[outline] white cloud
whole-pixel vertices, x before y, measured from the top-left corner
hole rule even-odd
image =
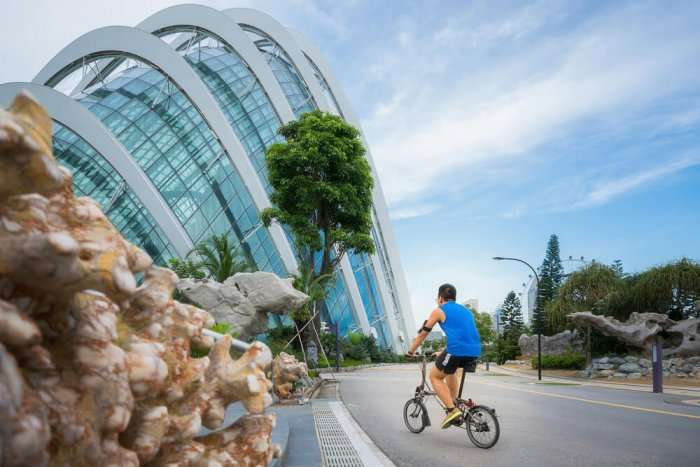
[[[642,10],[632,9],[593,20],[558,37],[533,40],[530,47],[518,49],[517,53],[482,63],[484,70],[472,70],[463,63],[470,56],[447,49],[451,55],[437,59],[435,55],[444,51],[436,42],[416,34],[410,27],[400,33],[400,46],[414,47],[410,54],[378,55],[380,59],[374,66],[376,73],[393,73],[389,78],[397,77],[395,89],[389,97],[377,105],[375,113],[364,123],[389,205],[409,209],[414,204],[421,206],[444,176],[462,173],[468,178],[468,169],[476,163],[523,155],[544,143],[563,136],[573,127],[608,114],[634,113],[657,98],[696,78],[683,72],[683,66],[700,51],[697,41],[690,41],[680,33],[669,32],[669,20],[664,28],[654,26],[655,17]],[[506,17],[500,27],[495,26],[495,36],[523,37],[547,21],[535,18],[516,28],[518,22]],[[437,34],[438,40],[444,40],[446,34],[458,34],[451,30]]]
[[[696,156],[692,156],[677,160],[642,171],[633,174],[628,176],[606,181],[597,185],[594,189],[587,194],[584,199],[572,206],[572,208],[576,208],[589,207],[606,203],[624,194],[656,180],[695,165],[700,165],[700,157]]]

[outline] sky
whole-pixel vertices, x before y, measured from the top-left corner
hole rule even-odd
[[[537,266],[541,263],[549,235],[559,235],[563,259],[572,256],[609,263],[619,258],[629,273],[685,256],[700,260],[700,42],[700,2],[454,1],[262,1],[195,1],[217,8],[252,6],[303,32],[321,48],[360,118],[387,202],[417,323],[432,309],[438,285],[450,281],[458,288],[458,299],[479,298],[481,311],[494,311],[511,289],[521,293],[529,271],[521,264],[492,261],[493,256],[517,256]],[[98,27],[117,24],[134,25],[155,11],[180,2],[131,0],[117,2],[4,0],[0,28],[6,37],[16,38],[16,47],[3,46],[0,81],[29,81],[57,51],[81,34]],[[580,266],[579,262],[564,262],[568,271]]]

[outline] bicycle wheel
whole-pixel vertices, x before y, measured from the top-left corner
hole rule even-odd
[[[403,415],[405,424],[409,431],[416,434],[420,433],[424,430],[426,425],[425,420],[426,409],[421,400],[416,398],[414,398],[407,401],[404,407]]]
[[[466,418],[466,430],[469,438],[474,445],[483,449],[488,449],[494,446],[498,441],[500,434],[500,428],[498,420],[493,410],[485,406],[474,406],[468,412]]]

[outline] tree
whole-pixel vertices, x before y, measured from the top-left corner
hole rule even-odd
[[[622,279],[615,267],[593,262],[577,271],[573,272],[559,289],[556,298],[547,305],[545,310],[548,327],[554,333],[563,331],[568,325],[566,316],[571,313],[581,311],[590,311],[596,314],[604,314],[608,309],[608,301],[613,293],[620,289]]]
[[[552,234],[549,239],[544,260],[540,269],[540,273],[537,300],[533,318],[533,330],[537,333],[545,333],[546,329],[545,310],[546,306],[554,299],[564,276],[564,271],[561,263],[560,254],[559,241],[556,234]]]
[[[273,220],[288,226],[295,239],[301,264],[308,265],[312,281],[319,277],[331,274],[346,252],[363,253],[374,253],[374,245],[371,234],[372,224],[372,197],[373,181],[369,164],[357,130],[339,117],[325,112],[313,111],[302,115],[299,120],[284,125],[278,131],[287,141],[274,144],[268,149],[266,159],[270,183],[273,189],[270,198],[273,207],[262,210],[261,219],[267,227]],[[320,326],[320,315],[316,315],[316,328]],[[319,298],[317,306],[322,305]]]
[[[523,320],[521,307],[521,303],[514,291],[510,291],[502,304],[500,318],[500,325],[502,332],[503,338],[512,342],[517,343],[523,328]]]
[[[239,246],[233,244],[227,235],[223,234],[219,235],[214,235],[207,240],[196,245],[195,247],[188,255],[196,254],[199,259],[194,263],[197,268],[206,270],[209,277],[219,282],[223,282],[229,277],[239,272],[248,272],[253,270],[252,265],[243,256],[240,252]]]
[[[278,131],[287,141],[274,144],[268,149],[266,158],[269,176],[273,191],[270,198],[273,207],[263,210],[260,216],[267,227],[274,220],[289,226],[295,238],[303,262],[308,263],[316,276],[330,274],[346,252],[374,253],[374,244],[371,236],[372,220],[372,194],[373,182],[369,165],[357,130],[339,117],[325,112],[314,111],[302,115],[300,119],[282,126]],[[316,259],[320,252],[320,264]]]
[[[615,259],[611,265],[611,268],[617,273],[619,277],[624,277],[625,275],[623,265],[621,260],[619,259]]]
[[[671,319],[680,320],[692,317],[700,317],[700,310],[696,307],[695,302],[700,299],[700,263],[687,258],[682,259],[660,266],[653,267],[637,276],[634,280],[630,289],[633,311],[663,313],[667,314]]]
[[[493,341],[495,337],[495,332],[493,328],[493,322],[491,316],[485,312],[481,313],[470,309],[472,312],[477,329],[482,343],[487,344]]]

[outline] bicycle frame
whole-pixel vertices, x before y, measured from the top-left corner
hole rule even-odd
[[[445,407],[435,391],[432,389],[427,380],[427,359],[425,355],[422,355],[421,360],[421,385],[416,387],[415,394],[416,397],[424,398],[426,396],[434,396],[441,407],[445,408]],[[473,406],[474,404],[470,398],[465,402],[462,398],[464,384],[467,372],[461,367],[462,372],[459,389],[456,402],[462,402],[469,407]]]

